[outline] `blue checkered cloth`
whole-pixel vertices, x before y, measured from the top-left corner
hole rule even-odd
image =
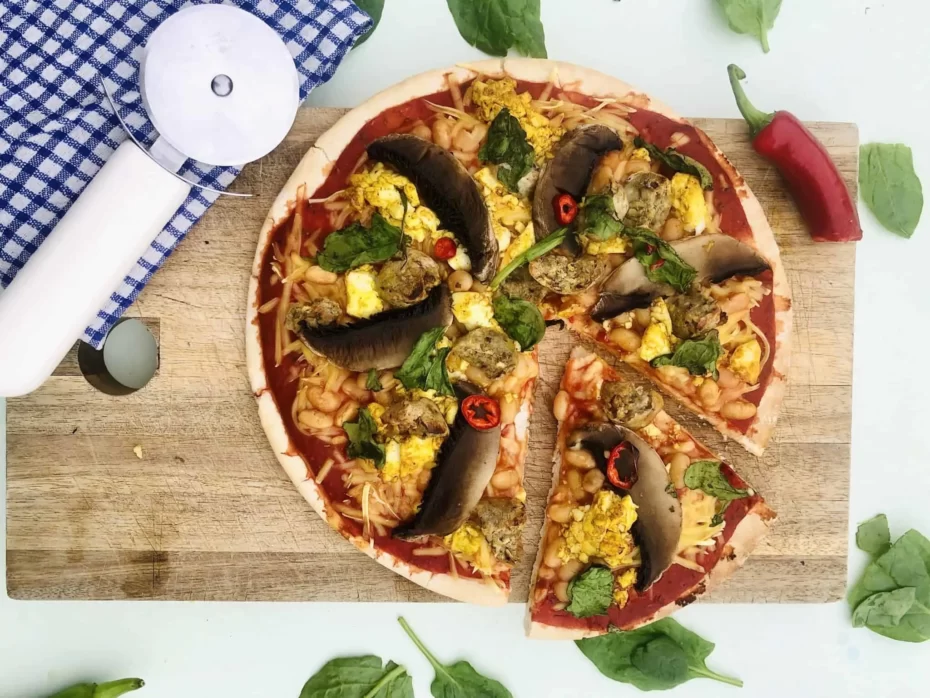
[[[127,137],[109,106],[98,81],[106,78],[126,124],[147,148],[157,137],[142,104],[138,86],[139,64],[144,44],[152,31],[177,10],[194,3],[183,0],[14,0],[0,3],[0,285],[7,287],[117,146]],[[372,21],[349,0],[230,0],[225,3],[251,11],[279,33],[294,58],[299,74],[302,100],[314,87],[330,79],[348,50],[369,27]],[[132,303],[151,277],[219,195],[195,189],[86,329],[83,339],[98,348],[112,326]],[[215,167],[188,160],[178,174],[203,185],[224,190],[241,170],[233,167]]]

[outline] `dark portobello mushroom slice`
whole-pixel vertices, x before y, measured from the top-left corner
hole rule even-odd
[[[420,336],[429,329],[450,325],[453,317],[450,291],[445,283],[434,288],[422,302],[406,308],[390,310],[351,324],[314,327],[304,322],[299,324],[299,336],[310,349],[343,368],[353,371],[363,372],[372,369],[381,370],[400,366],[409,355]]]
[[[589,425],[572,433],[568,440],[568,448],[587,450],[594,458],[598,468],[606,473],[607,457],[612,449],[624,441],[630,442],[638,453],[637,469],[638,478],[629,491],[620,490],[606,480],[604,485],[620,494],[629,494],[638,509],[638,518],[632,530],[635,539],[640,546],[642,559],[636,587],[640,592],[648,589],[672,563],[677,552],[682,526],[682,511],[677,497],[667,491],[669,480],[664,463],[656,451],[636,433],[622,426],[605,423]]]
[[[755,276],[770,269],[769,263],[752,247],[727,235],[718,233],[692,237],[681,241],[670,243],[682,260],[697,270],[696,283],[717,283],[737,275]],[[592,318],[599,322],[636,308],[647,307],[656,297],[673,295],[676,291],[669,285],[649,280],[641,263],[635,257],[627,260],[608,277],[601,286],[601,294],[591,313]]]
[[[443,443],[438,455],[437,462],[423,496],[419,511],[411,521],[395,529],[393,535],[403,540],[430,535],[442,536],[449,535],[461,526],[472,514],[488,484],[497,464],[500,434],[500,426],[484,431],[479,431],[470,426],[460,409],[451,427],[449,436]],[[471,383],[461,382],[453,386],[459,403],[469,396],[483,392]]]
[[[499,262],[499,247],[492,228],[489,212],[476,184],[465,168],[450,152],[419,137],[409,134],[393,134],[375,140],[366,147],[369,158],[389,164],[414,183],[423,202],[436,213],[443,228],[453,233],[466,248],[472,265],[471,274],[480,281],[486,282],[496,273]]]

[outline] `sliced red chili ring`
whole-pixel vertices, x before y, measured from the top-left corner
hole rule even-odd
[[[611,484],[620,489],[629,490],[634,486],[638,479],[638,452],[631,442],[623,441],[612,449],[608,457],[606,471],[607,478]]]
[[[578,205],[575,199],[570,194],[564,193],[555,197],[553,204],[556,217],[560,225],[569,225],[576,217],[578,213]]]
[[[497,401],[486,395],[470,395],[463,400],[460,408],[467,423],[473,428],[479,431],[486,431],[497,427],[500,423],[500,407]]]
[[[666,259],[658,259],[649,266],[650,271],[655,271],[660,268],[666,263]]]
[[[446,237],[442,237],[437,240],[434,246],[434,254],[436,258],[445,261],[453,258],[457,252],[457,245],[453,239]]]
[[[647,243],[646,248],[646,253],[650,255],[654,253],[656,249],[654,245],[650,244]]]

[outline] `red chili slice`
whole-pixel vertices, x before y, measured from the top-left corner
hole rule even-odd
[[[465,419],[471,427],[479,431],[486,431],[497,427],[500,423],[500,407],[497,401],[487,395],[470,395],[463,400],[460,408]]]
[[[660,268],[666,263],[666,259],[658,259],[649,266],[650,271],[655,271]]]
[[[437,240],[434,246],[434,254],[436,258],[445,261],[453,258],[457,252],[457,245],[453,239],[446,237],[442,237]]]
[[[560,225],[569,225],[576,217],[578,213],[578,205],[575,199],[570,194],[564,193],[556,197],[553,203],[556,217]]]
[[[611,484],[620,489],[629,490],[634,486],[638,479],[637,452],[634,446],[628,441],[623,441],[612,449],[607,460],[606,475]]]

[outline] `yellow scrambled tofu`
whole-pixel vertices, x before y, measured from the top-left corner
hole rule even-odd
[[[636,507],[629,496],[621,496],[609,490],[600,490],[591,505],[575,507],[572,511],[572,520],[562,529],[562,541],[557,555],[565,562],[575,558],[586,564],[593,558],[598,558],[611,568],[619,567],[630,563],[635,546],[630,530],[637,518]]]
[[[345,280],[346,284],[347,306],[346,313],[354,317],[361,318],[367,318],[380,312],[385,308],[378,293],[376,275],[371,265],[364,265],[346,273]]]
[[[640,358],[649,362],[657,357],[673,352],[675,341],[672,330],[672,324],[668,309],[664,299],[658,297],[650,307],[650,323],[643,335],[639,353]]]
[[[732,371],[749,384],[754,384],[758,379],[761,372],[761,366],[762,350],[759,342],[755,337],[753,339],[736,347],[730,357],[728,365],[731,371]]]
[[[439,227],[439,218],[432,210],[421,204],[418,193],[413,183],[405,177],[386,168],[383,163],[376,163],[371,167],[349,176],[348,193],[350,204],[356,211],[361,211],[368,206],[373,207],[392,224],[399,227],[404,215],[403,201],[399,189],[402,189],[408,200],[408,207],[404,227],[405,233],[418,242],[436,237]]]
[[[518,120],[535,152],[538,159],[551,157],[554,148],[565,131],[561,126],[553,127],[548,119],[532,105],[532,96],[527,92],[516,94],[516,81],[508,77],[499,80],[475,80],[470,88],[472,101],[476,108],[478,118],[490,124],[504,106]]]
[[[670,188],[671,207],[681,222],[685,231],[700,234],[705,230],[707,221],[707,207],[703,189],[698,178],[689,174],[677,173],[672,177]]]

